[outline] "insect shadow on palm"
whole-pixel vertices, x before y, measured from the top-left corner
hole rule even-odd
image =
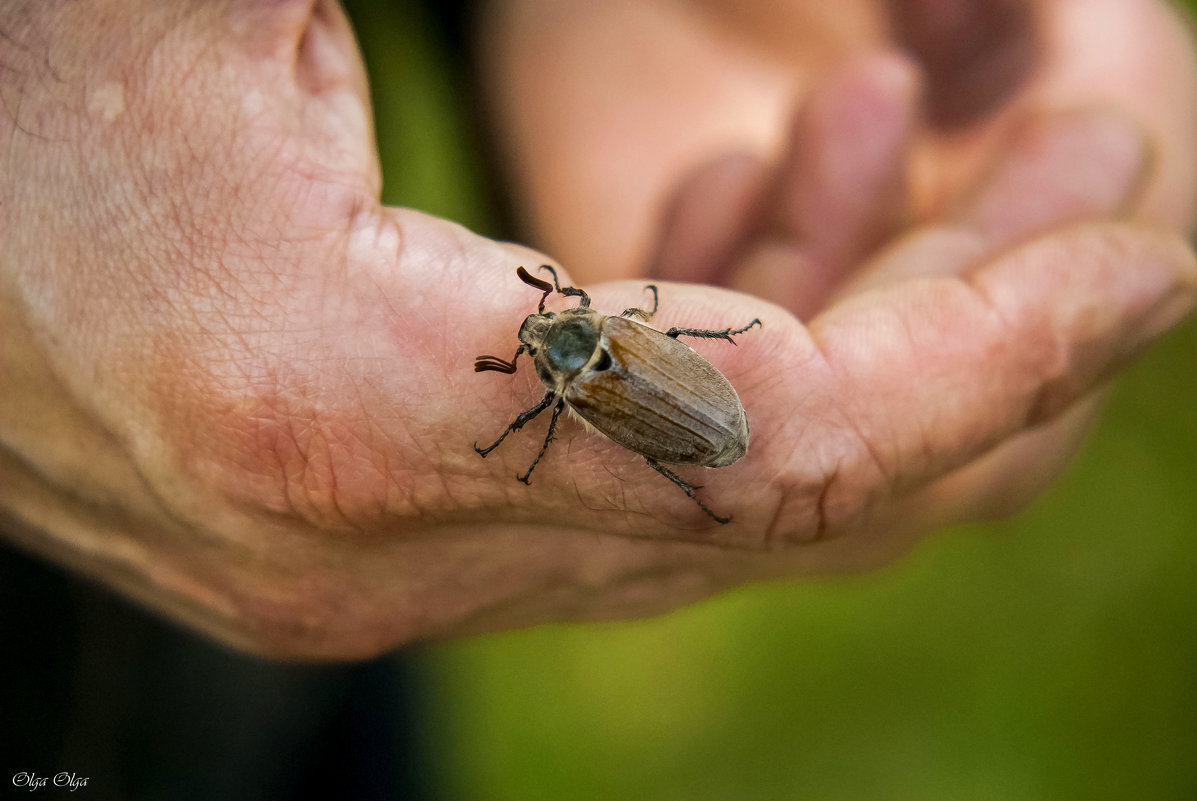
[[[749,428],[743,405],[728,379],[678,336],[724,340],[735,345],[734,337],[762,324],[758,318],[741,328],[707,329],[673,327],[663,332],[646,325],[657,312],[659,297],[657,286],[647,285],[653,296],[653,309],[630,308],[615,317],[591,309],[589,295],[578,287],[561,287],[553,267],[541,265],[552,277],[552,284],[519,267],[516,272],[520,280],[543,293],[535,314],[527,315],[518,333],[519,347],[510,361],[489,354],[476,357],[475,372],[492,371],[514,375],[519,355],[528,354],[547,392],[538,403],[520,414],[488,447],[473,446],[484,459],[512,432],[517,431],[551,406],[553,410],[544,444],[526,472],[516,478],[526,484],[554,438],[561,412],[567,407],[613,441],[644,457],[648,465],[676,485],[716,522],[727,523],[731,518],[715,514],[697,495],[698,486],[689,483],[668,466],[690,465],[714,468],[728,466],[745,455],[749,442]],[[580,298],[577,306],[560,312],[545,311],[545,304],[551,293]]]

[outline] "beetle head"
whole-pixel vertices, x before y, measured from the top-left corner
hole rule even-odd
[[[530,355],[535,355],[542,343],[547,332],[552,325],[556,315],[552,312],[541,314],[531,314],[526,317],[518,333],[518,340],[525,345]]]

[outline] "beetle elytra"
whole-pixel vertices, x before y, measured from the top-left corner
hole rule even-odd
[[[544,445],[526,473],[516,478],[526,484],[553,439],[560,414],[566,407],[618,444],[644,457],[649,465],[681,489],[718,523],[728,523],[730,518],[717,515],[696,496],[697,487],[673,472],[667,465],[728,466],[746,454],[750,432],[743,405],[727,378],[677,336],[721,339],[735,344],[733,337],[761,324],[758,318],[741,328],[716,330],[675,328],[662,332],[629,318],[637,317],[647,323],[656,312],[659,298],[656,286],[646,286],[653,294],[653,310],[629,308],[618,316],[605,315],[590,308],[590,297],[576,287],[561,288],[555,271],[548,265],[541,266],[553,276],[552,284],[529,274],[521,265],[516,276],[543,293],[536,313],[527,316],[518,332],[519,347],[510,361],[487,355],[476,357],[475,372],[490,371],[514,374],[519,355],[528,353],[547,392],[539,403],[520,414],[489,447],[474,449],[484,458],[512,432],[518,430],[552,405],[553,411]],[[555,291],[563,296],[580,298],[578,306],[559,312],[545,312],[545,300]]]

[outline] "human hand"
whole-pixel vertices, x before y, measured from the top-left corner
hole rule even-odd
[[[14,539],[241,647],[281,655],[343,657],[374,653],[408,639],[665,608],[757,575],[848,568],[878,557],[905,519],[906,490],[986,452],[1029,421],[1048,419],[1188,307],[1193,269],[1183,248],[1162,235],[1131,225],[1078,227],[977,262],[968,282],[899,283],[848,299],[806,329],[787,312],[748,297],[700,287],[663,285],[660,324],[720,327],[760,316],[766,326],[738,348],[698,345],[738,385],[756,436],[746,460],[711,475],[705,495],[736,520],[716,529],[684,496],[628,453],[568,425],[528,488],[513,480],[540,444],[511,441],[484,463],[469,446],[496,433],[538,395],[535,376],[474,375],[472,357],[508,344],[536,297],[512,275],[515,264],[539,264],[539,254],[479,238],[450,223],[377,203],[379,180],[360,65],[342,17],[328,4],[146,4],[111,16],[75,3],[3,21],[6,162],[0,193],[0,505]],[[949,352],[918,354],[922,386],[985,416],[953,415],[949,426],[924,428],[926,416],[885,431],[928,434],[923,463],[883,476],[853,423],[908,408],[910,382],[895,369],[913,355],[867,347],[883,307],[893,323],[948,336]],[[640,299],[641,283],[593,287],[596,309],[622,309]],[[960,367],[983,358],[989,368],[980,384]],[[873,281],[924,264],[912,254]],[[818,538],[820,543],[778,553],[760,549]],[[1018,286],[1030,271],[1041,289],[1030,299]],[[886,457],[906,457],[911,444],[903,438]]]
[[[525,303],[512,274],[518,263],[539,264],[543,256],[476,236],[456,225],[409,210],[382,208],[365,79],[351,33],[335,3],[177,3],[148,1],[138,4],[46,4],[0,15],[0,124],[6,149],[0,192],[0,530],[20,543],[226,640],[256,651],[286,655],[349,656],[380,651],[412,636],[432,634],[508,600],[510,564],[529,561],[512,536],[484,536],[478,521],[497,520],[496,499],[510,496],[509,477],[478,460],[469,443],[486,430],[471,360],[480,350],[513,335],[508,323],[491,310]]]
[[[881,562],[936,525],[1010,513],[1047,485],[1072,453],[1095,408],[1096,388],[1145,343],[1189,312],[1194,280],[1191,254],[1167,233],[1189,231],[1197,172],[1197,84],[1191,35],[1178,11],[1165,3],[1109,0],[1093,3],[924,2],[766,3],[554,5],[552,13],[532,0],[495,7],[496,42],[486,63],[513,178],[537,241],[590,282],[636,274],[720,284],[773,300],[807,322],[796,347],[737,350],[733,358],[757,440],[734,484],[775,489],[745,505],[774,511],[769,541],[848,533],[838,541],[795,550],[773,561],[777,572],[838,569]]]

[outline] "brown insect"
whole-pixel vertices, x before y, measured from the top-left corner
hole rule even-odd
[[[511,433],[521,428],[550,406],[554,407],[545,443],[526,473],[516,478],[526,484],[553,439],[560,414],[567,407],[610,439],[644,457],[649,465],[676,485],[716,521],[726,524],[731,518],[716,515],[695,495],[698,487],[684,480],[665,465],[728,466],[743,457],[749,444],[749,430],[744,407],[729,380],[698,353],[676,338],[684,336],[725,340],[735,345],[733,337],[761,324],[758,318],[741,328],[716,330],[675,328],[662,332],[629,318],[650,321],[658,307],[658,288],[648,285],[654,299],[652,311],[632,307],[613,317],[590,309],[590,297],[576,287],[561,288],[552,266],[542,266],[553,278],[552,284],[532,276],[521,265],[516,274],[523,282],[543,292],[536,314],[528,315],[518,332],[519,347],[510,361],[485,354],[476,358],[474,370],[514,374],[519,355],[529,354],[547,393],[539,403],[519,415],[489,447],[474,449],[484,458]],[[579,298],[579,306],[556,313],[545,311],[545,301],[552,292]]]

